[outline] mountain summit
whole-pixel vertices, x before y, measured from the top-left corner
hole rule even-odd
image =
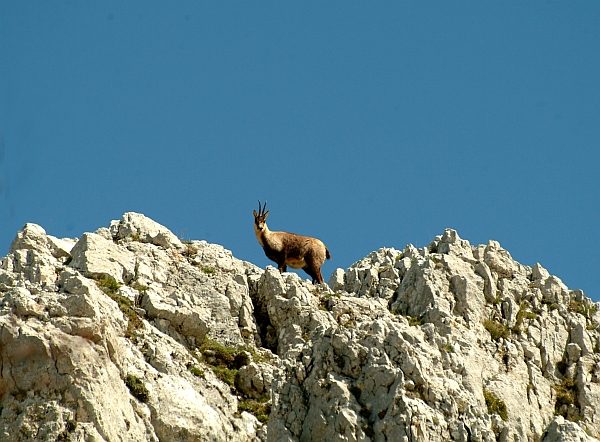
[[[131,211],[109,225],[75,239],[57,239],[36,224],[25,224],[0,262],[0,439],[4,441],[442,441],[596,441],[600,434],[600,308],[579,290],[571,290],[537,263],[532,268],[518,263],[495,241],[474,247],[449,228],[425,248],[378,249],[346,269],[336,269],[327,284],[315,285],[293,273],[281,273],[271,266],[264,270],[236,258],[225,248],[202,241],[182,241],[161,224]]]

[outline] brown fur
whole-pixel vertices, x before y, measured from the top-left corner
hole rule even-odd
[[[256,236],[266,255],[269,259],[277,263],[280,272],[286,272],[288,264],[291,268],[302,269],[311,277],[313,282],[324,283],[320,269],[326,259],[331,259],[329,251],[322,241],[318,239],[286,232],[274,232],[270,231],[266,223],[266,218],[269,212],[264,212],[264,207],[261,209],[259,201],[259,214],[254,210],[254,215],[255,219],[254,228]]]

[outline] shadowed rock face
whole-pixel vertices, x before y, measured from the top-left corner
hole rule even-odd
[[[55,239],[34,223],[25,225],[0,263],[0,440],[195,441],[450,441],[555,441],[594,440],[600,433],[600,361],[597,305],[537,264],[531,268],[517,263],[496,241],[474,247],[450,228],[423,250],[407,245],[402,251],[384,248],[333,274],[328,285],[315,286],[292,273],[281,274],[271,266],[263,270],[233,257],[227,249],[201,241],[182,242],[166,228],[140,214],[126,213],[123,218],[79,239]]]

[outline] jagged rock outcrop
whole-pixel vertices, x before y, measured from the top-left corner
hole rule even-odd
[[[495,241],[474,247],[450,228],[423,250],[409,245],[401,251],[384,247],[345,269],[336,269],[327,285],[316,286],[293,273],[281,274],[271,266],[263,270],[237,259],[220,246],[200,241],[182,242],[166,228],[140,214],[126,213],[123,218],[78,239],[55,239],[35,224],[25,225],[0,263],[0,439],[10,441],[58,440],[221,441],[497,441],[591,441],[600,436],[600,399],[599,308],[579,290],[571,290],[537,263],[531,268],[518,263]]]
[[[247,283],[247,276],[261,273],[256,267],[238,260],[221,247],[199,241],[184,245],[165,228],[139,214],[127,213],[122,219],[95,233],[85,233],[80,240],[59,240],[50,236],[39,226],[28,224],[17,236],[7,256],[2,259],[0,274],[1,301],[0,306],[0,440],[35,440],[244,441],[261,439],[260,422],[251,414],[239,411],[237,396],[209,369],[204,369],[197,349],[206,336],[227,345],[254,344],[254,337],[258,335]]]

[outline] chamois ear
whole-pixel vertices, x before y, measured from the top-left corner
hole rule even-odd
[[[265,217],[265,220],[268,215],[270,211],[266,211],[268,212],[264,213],[264,219]]]
[[[255,211],[257,210],[253,210],[253,214],[255,218],[258,216],[257,212]]]

